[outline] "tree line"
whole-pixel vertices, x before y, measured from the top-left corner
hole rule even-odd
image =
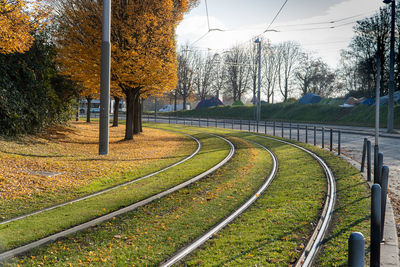
[[[242,45],[237,45],[221,53],[204,52],[189,45],[181,46],[178,51],[178,84],[175,90],[171,93],[175,100],[181,98],[185,106],[187,99],[194,96],[198,100],[202,100],[207,97],[214,96],[219,97],[221,93],[235,102],[244,100],[245,94],[251,94],[254,100],[257,89],[257,80],[258,62],[256,45],[252,42]],[[284,42],[277,44],[272,44],[267,40],[261,40],[262,45],[261,52],[261,81],[262,99],[269,103],[274,103],[278,95],[285,102],[295,95],[302,95],[312,92],[327,97],[342,90],[342,86],[335,71],[328,66],[322,59],[303,49],[298,43],[291,41]]]

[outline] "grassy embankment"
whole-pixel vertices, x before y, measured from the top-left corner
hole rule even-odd
[[[301,105],[296,103],[292,104],[279,103],[281,104],[262,105],[261,112],[261,120],[289,121],[294,122],[317,123],[362,126],[374,126],[375,120],[375,107],[370,107],[365,105],[361,105],[351,108],[343,108],[336,105],[323,104]],[[222,107],[216,107],[185,111],[161,113],[162,114],[174,116],[199,117],[238,119],[255,119],[255,106],[224,106]],[[380,107],[380,123],[382,127],[386,127],[387,119],[387,106]],[[400,117],[395,115],[395,128],[400,128]],[[395,105],[395,114],[400,114],[400,105]]]

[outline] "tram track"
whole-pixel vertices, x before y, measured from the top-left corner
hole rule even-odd
[[[235,147],[231,141],[219,135],[208,133],[204,133],[220,139],[229,144],[230,148],[228,155],[221,161],[209,169],[194,177],[168,189],[142,200],[107,214],[77,225],[59,232],[37,240],[19,247],[11,249],[0,254],[0,263],[5,261],[18,255],[26,253],[35,248],[48,243],[56,241],[58,239],[89,228],[111,219],[115,217],[134,210],[147,204],[179,190],[205,177],[224,165],[232,158],[235,153]],[[144,179],[150,177],[149,175],[142,177],[128,182],[133,183],[140,179]],[[184,163],[181,161],[167,167],[168,169],[182,163]],[[192,158],[194,153],[198,153],[199,148],[189,157]],[[105,191],[97,192],[99,194],[105,193]],[[109,188],[108,191],[115,189],[115,188]],[[165,171],[167,169],[164,169],[157,172]],[[50,208],[55,210],[56,206]],[[63,203],[64,206],[70,203]],[[189,159],[185,157],[185,161]],[[126,185],[127,184],[121,185],[119,187]],[[26,218],[26,216],[19,219]],[[201,144],[199,140],[200,146],[201,148]],[[40,212],[36,212],[37,215]]]

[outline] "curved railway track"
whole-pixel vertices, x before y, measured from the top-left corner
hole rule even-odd
[[[122,183],[94,193],[66,202],[45,208],[29,213],[16,217],[6,220],[0,222],[0,226],[5,224],[25,218],[30,216],[39,214],[43,212],[52,210],[61,207],[74,203],[94,197],[111,191],[124,186],[129,185],[142,180],[149,178],[167,170],[183,163],[188,160],[192,158],[197,154],[198,154],[202,146],[200,140],[188,134],[180,133],[196,141],[197,143],[197,148],[192,154],[185,158],[160,170],[138,178]]]
[[[4,252],[0,254],[0,263],[18,255],[29,252],[31,250],[47,243],[53,242],[58,239],[64,237],[82,230],[84,230],[120,215],[132,211],[149,203],[170,194],[183,188],[205,177],[224,165],[232,158],[235,152],[235,147],[230,141],[225,138],[218,135],[207,133],[208,134],[214,136],[223,140],[229,144],[230,150],[227,156],[217,164],[204,172],[190,179],[171,188],[123,208],[78,225],[30,243]],[[133,179],[130,183],[134,183]],[[138,179],[145,179],[142,177]]]
[[[332,172],[323,159],[311,151],[296,144],[275,138],[257,134],[252,134],[252,135],[280,142],[297,148],[311,155],[321,166],[324,170],[327,181],[327,195],[322,213],[315,229],[313,233],[295,266],[311,266],[312,263],[320,248],[321,243],[328,229],[329,224],[331,220],[333,211],[335,204],[336,183]],[[278,160],[272,152],[262,145],[252,141],[253,142],[265,149],[270,153],[273,159],[273,168],[265,183],[262,186],[248,201],[224,220],[204,234],[188,245],[180,250],[167,260],[159,265],[163,267],[171,266],[181,260],[204,243],[215,234],[231,222],[252,205],[261,193],[264,192],[275,176],[277,170]]]
[[[258,143],[252,142],[264,149],[270,154],[272,158],[273,164],[271,171],[265,181],[255,194],[254,194],[242,205],[225,219],[219,223],[203,235],[198,238],[193,242],[179,251],[174,255],[166,261],[159,266],[166,267],[171,266],[179,261],[192,252],[204,243],[215,234],[235,219],[241,214],[256,201],[259,196],[266,190],[272,181],[275,177],[278,169],[278,161],[276,156],[268,149],[264,146]]]

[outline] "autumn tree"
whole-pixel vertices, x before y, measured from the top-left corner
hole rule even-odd
[[[28,51],[34,41],[34,36],[32,35],[37,29],[43,25],[48,15],[46,8],[43,3],[37,0],[33,0],[29,1],[25,0],[0,0],[0,53],[5,54],[17,52],[22,53]]]
[[[118,89],[124,94],[127,104],[127,113],[125,139],[132,139],[134,133],[140,132],[140,100],[149,96],[160,96],[166,91],[174,89],[177,83],[176,62],[175,28],[187,10],[195,4],[195,0],[176,0],[158,1],[154,0],[132,1],[117,0],[112,2],[112,18],[111,41],[112,45],[111,74],[111,88]],[[66,72],[75,80],[81,83],[87,88],[98,90],[99,85],[101,30],[101,1],[81,0],[58,0],[59,12],[60,33],[59,38],[60,50],[65,52],[60,60]]]
[[[183,109],[186,110],[186,105],[187,99],[192,93],[194,88],[195,68],[195,57],[194,52],[187,44],[179,50],[177,59],[178,61],[178,83],[176,92],[182,97],[183,101]],[[175,97],[175,107],[176,105],[176,95]]]

